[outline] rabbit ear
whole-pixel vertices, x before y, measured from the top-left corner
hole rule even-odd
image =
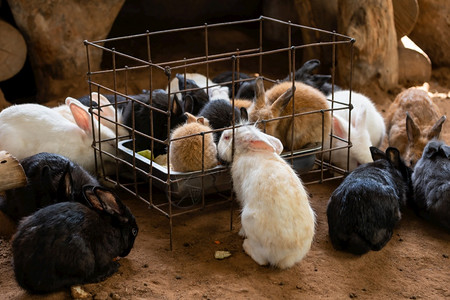
[[[174,95],[171,105],[168,106],[171,107],[171,111],[173,115],[177,116],[182,114],[183,113],[182,108],[180,101],[176,95]]]
[[[282,110],[287,106],[294,94],[296,88],[297,87],[293,86],[287,90],[280,96],[274,101],[271,107],[272,111],[277,111],[279,115]]]
[[[401,161],[400,154],[397,148],[392,147],[388,147],[386,151],[386,156],[391,163],[396,167],[399,167]]]
[[[193,95],[186,95],[184,98],[184,112],[191,113],[193,112],[194,108],[194,100],[192,96]]]
[[[105,211],[106,212],[111,215],[123,215],[124,212],[121,203],[119,203],[117,197],[110,191],[106,189],[97,186],[93,190],[95,195],[99,198],[102,205]]]
[[[255,103],[256,107],[261,108],[265,106],[265,93],[263,79],[262,77],[258,77],[255,81],[255,98],[256,96]]]
[[[335,116],[333,116],[333,131],[334,135],[344,139],[348,139],[348,136],[346,128],[344,128],[343,124],[340,122],[339,117]]]
[[[246,137],[246,141],[250,150],[262,151],[275,152],[279,154],[282,151],[283,147],[281,143],[278,139],[261,132],[255,128],[255,131],[253,131]]]
[[[122,206],[117,202],[117,199],[114,194],[110,191],[98,186],[94,187],[90,186],[83,186],[83,193],[89,205],[95,210],[99,212],[106,213],[110,215],[117,215],[119,216],[123,214]]]
[[[59,182],[57,192],[58,198],[69,199],[70,201],[74,200],[72,199],[73,191],[73,181],[70,170],[70,163],[68,162],[62,175]]]
[[[197,118],[195,116],[188,112],[185,113],[185,114],[187,118],[187,122],[185,123],[190,123],[197,122]]]
[[[245,107],[241,107],[240,110],[241,118],[241,122],[247,122],[249,120],[248,116],[248,112],[246,108]]]
[[[89,134],[93,133],[92,132],[92,129],[91,116],[86,107],[83,105],[77,100],[73,98],[69,97],[66,98],[66,103],[69,107],[76,123],[82,130]]]
[[[420,130],[412,118],[409,112],[406,112],[406,131],[409,143],[414,143],[420,136]]]
[[[439,144],[434,141],[428,143],[424,151],[423,156],[424,156],[429,159],[433,157],[436,153],[438,153],[440,146],[439,148]]]
[[[375,161],[381,159],[386,159],[386,154],[384,152],[373,146],[372,147],[371,145],[370,150],[372,157],[373,161]]]
[[[105,96],[96,92],[92,92],[91,95],[92,100],[97,102],[98,104],[99,110],[103,113],[98,113],[101,114],[111,120],[115,120],[115,109],[114,107]],[[98,115],[94,117],[98,118]]]
[[[428,133],[428,136],[427,134],[428,139],[439,138],[440,133],[442,129],[442,126],[446,119],[446,116],[444,115],[435,123]]]
[[[441,151],[445,156],[448,159],[450,159],[450,146],[444,145],[441,146]]]

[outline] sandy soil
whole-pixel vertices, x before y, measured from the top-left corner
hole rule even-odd
[[[122,198],[136,216],[140,230],[133,250],[127,257],[120,260],[121,266],[118,272],[103,282],[96,284],[83,285],[83,289],[94,299],[327,299],[450,299],[450,235],[442,230],[427,223],[419,218],[407,207],[403,213],[403,217],[390,242],[380,251],[357,256],[334,250],[329,240],[326,213],[326,206],[330,195],[340,182],[336,180],[323,184],[315,184],[306,186],[311,195],[311,204],[317,216],[316,234],[311,250],[303,260],[288,271],[258,266],[242,249],[242,240],[238,233],[240,228],[238,208],[233,211],[233,225],[230,231],[230,205],[221,205],[174,218],[174,239],[173,250],[169,251],[169,223],[167,218],[148,208],[145,203],[122,193]],[[21,289],[15,281],[11,263],[11,248],[8,238],[0,238],[0,290],[2,299],[71,299],[70,292],[64,291],[44,296],[31,296]],[[448,69],[434,71],[430,89],[443,112],[449,117],[450,106]],[[375,89],[367,91],[381,109],[385,110],[400,89],[391,93],[383,93]],[[232,256],[223,260],[215,260],[214,255],[216,250],[229,250]],[[450,122],[446,121],[443,138],[450,143]]]

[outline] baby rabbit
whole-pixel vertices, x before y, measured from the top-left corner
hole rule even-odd
[[[205,170],[215,167],[218,163],[217,158],[217,150],[216,145],[214,142],[208,120],[203,117],[196,117],[186,112],[187,118],[187,123],[174,129],[171,135],[170,158],[170,162],[174,171],[187,172],[202,170],[202,165]],[[206,132],[210,133],[202,134]]]
[[[434,138],[439,138],[443,123],[446,119],[446,116],[442,116],[437,105],[432,101],[426,92],[418,88],[410,88],[397,95],[394,101],[390,106],[386,118],[386,127],[388,138],[389,146],[398,148],[406,163],[412,168],[422,155],[423,150],[428,141]]]
[[[94,133],[97,141],[102,140],[102,150],[111,153],[115,153],[116,135],[111,129],[97,122],[91,122],[91,115],[86,107],[74,98],[68,97],[66,101],[66,109],[70,111],[74,121],[69,120],[53,109],[39,104],[23,104],[11,106],[0,112],[0,149],[6,150],[20,160],[32,155],[42,152],[56,153],[64,156],[77,163],[91,173],[95,173],[95,159],[92,146]],[[113,158],[107,155],[102,156],[105,166],[105,170],[107,174],[112,172],[116,162]],[[100,137],[97,135],[100,128]]]
[[[203,108],[199,113],[198,116],[201,116],[207,119],[212,129],[219,129],[228,127],[233,125],[233,110],[232,106],[229,101],[222,99],[218,99],[220,100],[211,101],[206,105]],[[244,118],[247,118],[246,110],[239,110],[236,106],[234,109],[234,117],[235,123],[239,123],[241,120],[241,112],[244,113]],[[214,142],[217,144],[223,131],[217,131],[213,133],[214,135]]]
[[[32,293],[47,293],[56,291],[73,285],[97,282],[104,280],[118,270],[120,264],[114,259],[118,256],[123,257],[128,255],[132,248],[138,232],[138,228],[135,218],[129,209],[110,191],[100,187],[85,186],[82,191],[89,206],[76,202],[63,202],[44,207],[28,217],[22,220],[12,240],[13,263],[16,280],[21,287]]]
[[[226,86],[228,89],[229,95],[228,97],[229,99],[233,97],[232,90],[233,92],[233,72],[231,71],[226,71],[224,72],[219,74],[212,79],[213,82],[216,83]],[[241,86],[244,82],[235,82],[238,80],[247,79],[251,78],[250,76],[244,73],[240,72],[235,72],[234,75],[234,96],[236,97],[237,93]]]
[[[370,148],[373,158],[373,162],[359,166],[345,178],[331,196],[327,208],[327,214],[330,239],[335,249],[347,251],[357,255],[361,255],[371,250],[377,251],[383,248],[392,236],[394,227],[401,218],[401,209],[405,204],[411,190],[411,171],[403,162],[397,149],[389,147],[385,153],[374,147]]]
[[[184,103],[184,112],[188,112],[195,115],[209,102],[209,98],[204,89],[198,89],[199,87],[195,81],[191,79],[184,79],[184,76],[180,74],[176,74],[176,78],[178,79],[178,90],[181,91],[189,89],[197,89],[195,90],[182,92],[177,94],[177,95],[181,96],[181,102]],[[216,88],[214,91],[217,92]]]
[[[300,82],[296,82],[293,90],[292,82],[284,82],[275,85],[265,93],[264,88],[263,79],[259,76],[256,80],[256,100],[248,110],[249,121],[254,122],[273,119],[280,117],[289,116],[275,121],[263,122],[258,122],[258,127],[263,130],[268,134],[280,139],[284,147],[290,150],[300,149],[308,144],[322,143],[322,135],[329,135],[331,124],[331,115],[328,108],[328,104],[324,95],[316,89]],[[293,114],[313,112],[311,111],[320,111],[318,112],[301,115],[294,118],[290,117]],[[295,111],[293,111],[293,102],[295,102]]]
[[[317,59],[311,59],[303,64],[299,69],[297,69],[294,75],[296,81],[302,82],[321,91],[323,94],[327,95],[332,92],[332,85],[328,82],[331,78],[331,75],[312,74],[312,72],[317,69],[320,65],[320,61]],[[292,79],[288,76],[282,81],[289,81]],[[341,89],[335,85],[335,91]]]
[[[75,201],[84,203],[84,197],[82,193],[82,186],[87,185],[97,186],[100,185],[97,179],[92,176],[83,168],[77,164],[62,156],[57,154],[42,152],[26,158],[20,161],[27,177],[28,182],[26,186],[13,189],[7,190],[3,199],[0,198],[0,210],[6,214],[13,220],[17,222],[23,217],[27,216],[39,209],[57,202],[68,201]]]
[[[334,138],[333,136],[331,147],[333,150],[329,153],[324,153],[324,159],[336,166],[345,170],[347,169],[347,160],[349,172],[361,165],[372,161],[372,157],[370,150],[371,142],[369,132],[365,129],[366,125],[367,113],[364,107],[363,109],[356,113],[358,114],[351,119],[355,121],[354,125],[351,125],[351,137],[352,147],[350,147],[350,156],[348,159],[348,148],[344,148],[349,144],[346,142],[348,139],[348,121],[338,115],[334,115],[332,119],[333,132]],[[330,149],[330,136],[325,134],[324,149]],[[338,137],[345,141],[335,138]]]
[[[369,133],[371,144],[369,146],[380,147],[383,141],[386,131],[384,118],[378,110],[373,102],[366,96],[358,92],[352,91],[350,96],[350,90],[342,90],[334,92],[334,99],[336,102],[333,107],[338,108],[347,107],[351,97],[351,102],[353,107],[352,111],[352,126],[357,128],[356,121],[360,112],[365,109],[366,113],[366,118],[365,127],[360,130],[366,129]],[[349,118],[349,109],[338,109],[334,111],[333,115],[339,115],[348,122]],[[328,94],[327,99],[332,99],[332,95]],[[345,106],[339,103],[337,102],[345,103]],[[367,151],[370,154],[369,148]],[[329,104],[331,108],[331,103],[329,103]]]
[[[183,109],[183,105],[176,96],[169,102],[168,94],[163,89],[157,89],[152,91],[151,106],[150,103],[150,97],[144,101],[138,100],[134,101],[130,101],[124,111],[124,124],[133,129],[135,141],[136,152],[147,149],[153,152],[154,157],[167,153],[166,144],[164,143],[168,137],[168,117],[165,112],[171,112],[170,128],[174,128],[186,121]],[[159,141],[154,140],[152,149],[152,140],[150,136]]]
[[[435,223],[442,227],[450,233],[450,147],[442,141],[436,140],[431,140],[426,146],[421,157],[415,166],[412,176],[412,181],[414,196],[410,202],[417,214],[423,217],[427,220]]]
[[[232,156],[233,130],[229,129],[224,132],[218,144],[218,152],[219,158],[227,162],[232,162],[231,171],[234,189],[238,200],[242,205],[241,219],[242,227],[240,233],[244,238],[243,247],[246,253],[260,265],[268,264],[284,269],[292,266],[303,258],[310,249],[314,234],[315,220],[315,215],[309,203],[308,195],[301,181],[293,169],[279,155],[283,149],[281,142],[276,138],[263,133],[255,127],[251,126],[236,127],[234,131],[235,150]]]

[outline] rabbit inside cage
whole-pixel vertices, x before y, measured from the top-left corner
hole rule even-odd
[[[110,127],[119,137],[114,141],[97,137],[93,146],[99,154],[98,167],[102,170],[109,161],[116,162],[116,170],[108,174],[107,179],[120,185],[165,214],[172,214],[172,207],[190,207],[195,204],[205,205],[205,195],[222,193],[232,189],[228,165],[217,154],[217,147],[224,129],[235,130],[242,126],[253,126],[262,132],[280,140],[283,148],[280,154],[301,176],[310,176],[310,182],[321,182],[341,177],[351,168],[367,161],[367,154],[351,156],[355,161],[349,161],[350,130],[359,131],[351,123],[351,100],[348,93],[339,93],[340,88],[334,84],[334,74],[319,74],[320,61],[316,58],[299,63],[303,47],[328,47],[331,54],[339,46],[348,52],[351,47],[351,38],[333,33],[326,33],[327,37],[317,44],[303,45],[295,39],[295,31],[300,25],[263,17],[257,19],[168,30],[93,42],[85,42],[88,56],[97,51],[103,51],[104,59],[112,61],[109,68],[88,71],[91,94],[79,100],[93,109],[97,117],[94,121]],[[202,36],[200,51],[175,59],[151,51],[153,40],[160,41],[162,35]],[[235,48],[230,42],[229,49],[215,47],[209,40],[216,30],[236,25],[244,25],[253,30],[254,39],[249,39],[247,47]],[[273,22],[285,28],[290,34],[284,46],[264,44],[263,22]],[[168,202],[155,204],[152,198],[153,185],[166,193]],[[147,51],[141,55],[128,55],[125,44],[141,44]],[[147,199],[137,187],[137,182],[150,183],[150,192]],[[145,83],[138,93],[129,92],[136,78]],[[364,119],[371,113],[364,113],[355,105],[357,120]],[[116,151],[110,153],[103,144],[116,142]],[[176,40],[168,38],[173,49],[177,49]]]

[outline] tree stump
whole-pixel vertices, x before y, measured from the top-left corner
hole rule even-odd
[[[398,45],[399,67],[399,83],[406,85],[412,85],[417,84],[421,85],[425,82],[429,81],[431,77],[432,69],[431,62],[429,58],[426,53],[425,53],[407,37],[405,35],[401,40]]]
[[[14,76],[21,70],[24,65],[26,59],[27,51],[26,44],[24,39],[20,32],[15,28],[6,22],[0,19],[0,81],[6,80]]]
[[[338,0],[338,32],[349,36],[355,39],[353,50],[354,55],[353,59],[353,79],[352,84],[355,89],[361,88],[374,81],[377,82],[381,89],[388,90],[394,87],[398,84],[398,68],[397,39],[394,21],[393,5],[391,1],[386,1],[370,0],[364,1]],[[338,66],[338,83],[344,86],[349,86],[350,62],[350,52],[347,47],[340,47],[337,54]]]
[[[0,111],[7,107],[11,105],[5,98],[3,93],[1,89],[0,90]]]
[[[0,192],[6,190],[23,186],[27,185],[27,179],[24,171],[18,160],[12,156],[12,155],[5,151],[0,151]]]
[[[86,82],[87,62],[86,48],[83,44],[83,40],[96,40],[106,38],[117,15],[125,0],[97,1],[61,0],[50,1],[40,0],[33,1],[25,0],[8,0],[13,15],[17,25],[24,36],[27,44],[31,63],[35,77],[37,89],[37,102],[41,103],[56,100],[63,101],[67,96],[78,97],[87,93],[88,87]],[[100,68],[102,53],[98,50],[98,54],[90,56],[90,63],[93,68]]]

